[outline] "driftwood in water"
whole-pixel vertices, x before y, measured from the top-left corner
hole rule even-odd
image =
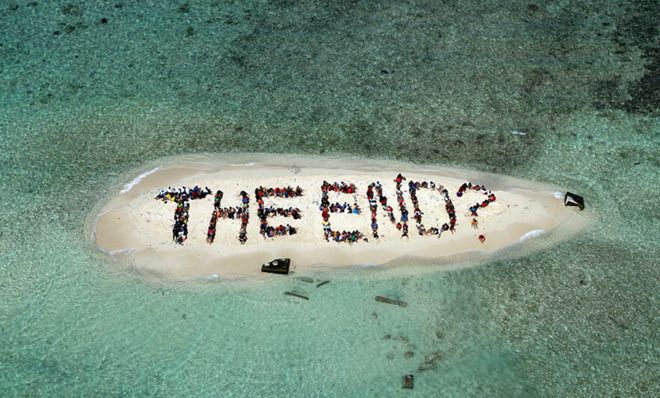
[[[326,281],[323,281],[319,283],[318,283],[316,287],[318,288],[331,282],[328,280],[324,280]]]
[[[310,299],[305,295],[301,293],[293,291],[287,291],[283,294],[300,298],[306,300]]]
[[[377,301],[386,303],[396,305],[403,307],[407,307],[407,303],[402,301],[388,298],[381,296],[376,296],[375,299]]]
[[[403,376],[402,388],[407,389],[413,389],[414,387],[414,375],[410,374]]]

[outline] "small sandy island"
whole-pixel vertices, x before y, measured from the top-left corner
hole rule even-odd
[[[135,177],[103,205],[92,226],[92,236],[99,248],[145,274],[177,279],[217,276],[221,278],[270,278],[260,271],[261,264],[276,258],[289,257],[294,271],[332,267],[417,264],[453,264],[475,258],[482,259],[508,248],[523,250],[527,239],[555,241],[569,238],[587,223],[587,215],[573,207],[564,207],[562,189],[500,175],[388,161],[268,154],[219,154],[190,156],[166,160]]]

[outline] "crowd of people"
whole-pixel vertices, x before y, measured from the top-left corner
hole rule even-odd
[[[429,182],[425,181],[421,182],[417,182],[409,181],[409,192],[414,208],[414,217],[419,235],[438,235],[439,238],[443,231],[448,231],[455,232],[456,220],[456,215],[454,206],[449,196],[448,190],[443,185],[437,185],[433,182]],[[418,189],[426,189],[437,190],[442,195],[445,205],[445,210],[449,217],[449,223],[443,224],[441,228],[433,227],[426,229],[422,222],[423,213],[420,208],[418,199],[416,194]]]
[[[295,189],[289,186],[285,187],[266,188],[262,186],[255,189],[255,196],[257,201],[264,197],[274,197],[289,198],[298,197],[303,195],[303,190],[299,185]]]
[[[301,218],[301,213],[300,209],[291,207],[287,208],[277,208],[273,206],[265,207],[261,206],[258,210],[258,216],[260,219],[265,219],[269,216],[276,216],[291,217],[296,220]]]
[[[476,218],[478,215],[478,209],[487,207],[491,203],[496,202],[496,196],[489,190],[485,186],[477,184],[472,184],[471,182],[467,182],[462,184],[459,188],[457,192],[457,197],[462,197],[464,193],[468,190],[473,190],[481,193],[487,196],[487,198],[481,202],[475,204],[469,208],[472,218],[472,227],[477,230],[478,226],[478,222]],[[478,236],[478,240],[482,243],[486,241],[485,235],[481,234]]]
[[[321,187],[322,193],[321,202],[319,208],[322,214],[323,222],[324,237],[326,241],[344,242],[353,243],[363,240],[367,240],[361,232],[357,230],[351,231],[333,231],[330,224],[329,219],[331,212],[343,212],[349,208],[337,203],[330,204],[329,197],[329,192],[334,192],[348,194],[356,194],[356,188],[354,184],[347,184],[343,182],[331,184],[324,180]],[[352,213],[359,214],[359,207],[355,203],[351,210]],[[358,213],[354,213],[357,209]]]
[[[496,196],[489,190],[485,186],[477,184],[472,184],[471,182],[467,182],[462,184],[457,192],[457,197],[462,197],[464,193],[468,190],[472,190],[480,192],[487,196],[487,198],[481,202],[479,202],[469,208],[472,216],[474,217],[479,216],[477,212],[479,208],[485,208],[491,203],[496,201]],[[475,221],[477,219],[472,219]]]
[[[434,182],[429,182],[425,181],[421,182],[409,181],[408,186],[410,195],[414,208],[413,218],[415,219],[419,235],[441,235],[443,231],[451,230],[454,233],[456,224],[456,215],[454,206],[449,196],[448,190],[441,185],[438,185]],[[370,184],[367,188],[367,196],[371,213],[371,226],[373,238],[379,239],[377,217],[378,203],[386,213],[390,222],[396,225],[396,228],[402,232],[402,237],[408,237],[408,229],[409,213],[406,207],[402,187],[402,183],[407,179],[402,174],[398,174],[395,179],[397,200],[401,216],[397,223],[392,207],[388,205],[387,198],[383,194],[382,186],[380,182]],[[449,217],[449,222],[444,224],[439,228],[435,227],[425,228],[422,222],[423,213],[420,208],[417,192],[420,189],[426,189],[437,190],[443,197],[446,211]],[[378,195],[378,201],[375,199]]]
[[[182,202],[180,201],[176,202],[177,206],[174,215],[174,221],[172,233],[172,237],[175,243],[182,244],[187,239],[188,233],[189,205],[190,207],[189,201]]]
[[[173,201],[174,202],[178,200],[184,201],[192,199],[201,199],[212,193],[211,192],[210,188],[206,187],[203,189],[196,185],[196,186],[192,188],[188,188],[184,186],[181,188],[174,188],[170,187],[166,190],[162,189],[155,199],[162,200],[166,203],[169,201]]]
[[[346,213],[353,214],[357,214],[355,215],[361,214],[361,211],[357,203],[355,203],[351,206],[349,203],[345,202],[343,204],[336,202],[338,203],[332,203],[329,207],[330,212]]]
[[[425,181],[408,181],[408,188],[413,207],[413,215],[419,235],[439,235],[448,230],[454,233],[457,222],[455,209],[447,189],[441,185]],[[357,189],[353,183],[323,181],[321,202],[319,207],[323,221],[324,239],[329,241],[354,243],[367,238],[359,231],[333,231],[329,219],[331,213],[345,213],[359,215],[361,211],[356,198]],[[301,209],[292,207],[284,208],[265,206],[264,199],[271,197],[284,198],[295,198],[303,195],[303,190],[300,186],[267,188],[261,186],[255,189],[255,195],[258,206],[257,214],[260,220],[260,232],[264,238],[296,234],[298,230],[290,225],[268,226],[268,218],[276,216],[291,217],[295,220],[301,219]],[[379,205],[387,215],[388,220],[402,233],[401,237],[408,237],[409,212],[406,207],[402,187],[406,179],[400,172],[395,179],[397,201],[401,216],[397,220],[379,181],[368,185],[366,194],[371,215],[372,237],[379,239],[377,216]],[[198,186],[190,188],[185,187],[179,188],[169,187],[160,191],[154,199],[176,203],[172,236],[175,243],[183,244],[188,236],[189,200],[202,199],[211,194],[211,190],[207,186],[203,189]],[[241,244],[245,244],[247,240],[247,226],[249,219],[249,195],[244,191],[240,191],[241,205],[236,207],[221,208],[223,192],[219,190],[215,194],[213,211],[207,233],[207,243],[212,244],[216,235],[216,226],[218,218],[232,219],[241,219],[241,225],[238,238]],[[440,227],[425,228],[417,194],[420,189],[437,190],[442,196],[449,221]],[[496,201],[496,196],[483,185],[464,182],[455,194],[460,198],[468,191],[480,192],[486,196],[484,200],[469,207],[473,228],[478,229],[478,210]],[[348,202],[341,202],[330,203],[329,192],[351,194],[355,197],[352,205]],[[480,235],[479,240],[483,242],[486,238]]]
[[[157,200],[161,200],[166,203],[170,201],[175,202],[177,206],[175,210],[172,234],[173,241],[178,244],[182,244],[187,239],[188,233],[188,227],[190,200],[201,199],[210,194],[211,190],[207,187],[203,189],[198,186],[191,188],[184,187],[175,189],[169,186],[167,190],[161,190],[155,198]]]
[[[387,198],[383,193],[382,185],[379,180],[378,182],[369,184],[367,188],[367,195],[371,216],[371,223],[372,235],[375,239],[379,239],[378,228],[379,228],[377,218],[378,204],[380,204],[382,208],[386,213],[390,222],[396,225],[397,223],[393,213],[392,207],[388,205]],[[375,194],[376,194],[380,200],[376,201]],[[400,175],[401,178],[404,178]]]
[[[323,192],[331,192],[329,191],[348,194],[353,194],[357,191],[356,187],[353,183],[349,184],[342,182],[339,183],[335,182],[331,184],[324,180],[321,187]]]
[[[288,224],[274,227],[269,225],[267,219],[270,216],[280,216],[291,217],[296,220],[301,218],[300,209],[291,207],[287,209],[283,208],[277,208],[273,206],[264,207],[264,198],[272,197],[289,198],[299,197],[303,195],[303,189],[299,186],[293,188],[289,186],[285,187],[267,188],[261,186],[255,189],[255,195],[258,206],[258,216],[260,220],[260,234],[265,238],[271,238],[277,236],[293,235],[297,233],[297,229]]]
[[[399,199],[399,208],[402,214],[401,221],[397,222],[394,216],[394,209],[387,204],[387,197],[383,193],[383,187],[379,180],[367,186],[367,199],[369,202],[369,209],[371,212],[371,231],[372,235],[375,239],[379,239],[378,230],[378,223],[377,219],[378,207],[378,203],[382,207],[391,223],[395,224],[398,230],[403,229],[405,224],[404,236],[407,236],[408,232],[408,212],[403,201],[403,192],[401,192],[401,183],[405,178],[400,173],[394,181],[397,183],[397,199]],[[376,201],[375,195],[378,195],[378,201]]]
[[[214,209],[210,221],[207,233],[207,243],[212,244],[215,238],[216,232],[216,226],[218,218],[229,219],[241,219],[241,224],[238,239],[241,244],[245,244],[247,240],[247,225],[249,221],[249,195],[244,191],[240,191],[241,201],[241,206],[237,207],[221,208],[221,202],[223,198],[223,192],[219,189],[214,196]]]
[[[396,192],[397,200],[401,214],[400,222],[396,224],[397,229],[402,231],[402,237],[408,237],[408,211],[406,207],[402,189],[401,190],[402,182],[406,179],[400,172],[395,179],[396,187]]]

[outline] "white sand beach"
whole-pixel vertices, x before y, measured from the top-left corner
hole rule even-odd
[[[175,279],[186,279],[206,275],[218,275],[223,278],[260,278],[260,264],[281,257],[291,258],[293,268],[298,272],[319,267],[342,267],[358,265],[395,265],[399,259],[440,260],[470,254],[486,257],[529,239],[541,239],[553,230],[555,237],[569,238],[586,224],[588,216],[574,208],[565,207],[557,192],[563,192],[560,188],[499,175],[397,162],[270,154],[201,155],[166,161],[156,168],[152,167],[127,184],[103,206],[93,226],[93,238],[100,249],[147,273]],[[211,245],[207,241],[208,225],[214,210],[214,194],[190,202],[187,239],[181,244],[174,243],[172,234],[175,203],[154,199],[162,189],[196,186],[223,191],[222,207],[240,207],[241,190],[249,195],[249,218],[244,245],[237,239],[242,220],[219,218],[217,222],[215,239]],[[417,228],[408,184],[410,180],[432,182],[437,186],[444,185],[455,209],[456,230],[421,236]],[[254,189],[258,187],[301,187],[303,195],[292,198],[264,197],[264,206],[300,209],[301,219],[279,216],[268,217],[268,224],[273,226],[290,224],[298,232],[294,235],[267,237],[261,235]],[[357,189],[353,194],[330,192],[327,197],[331,203],[346,203],[359,206],[360,214],[330,213],[329,220],[333,230],[359,231],[366,237],[355,243],[326,241],[320,207],[323,181],[353,183]],[[379,181],[398,222],[400,218],[394,179],[400,172],[406,179],[400,187],[410,216],[408,237],[404,237],[379,204],[376,216],[379,238],[372,236],[372,216],[366,194],[368,185]],[[440,228],[449,221],[445,200],[437,189],[418,189],[416,193],[423,216],[424,228]],[[468,208],[487,199],[483,191],[468,189],[461,197],[456,196],[460,186],[467,182],[485,186],[497,199],[480,210],[475,218]]]

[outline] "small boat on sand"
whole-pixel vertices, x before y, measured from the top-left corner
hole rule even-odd
[[[279,258],[281,259],[276,259],[267,263],[264,263],[261,268],[262,272],[270,273],[283,274],[289,274],[290,258]]]
[[[583,210],[585,206],[584,203],[584,199],[582,196],[569,192],[568,191],[565,195],[564,200],[564,205],[567,206],[575,206],[579,208],[581,210]]]

